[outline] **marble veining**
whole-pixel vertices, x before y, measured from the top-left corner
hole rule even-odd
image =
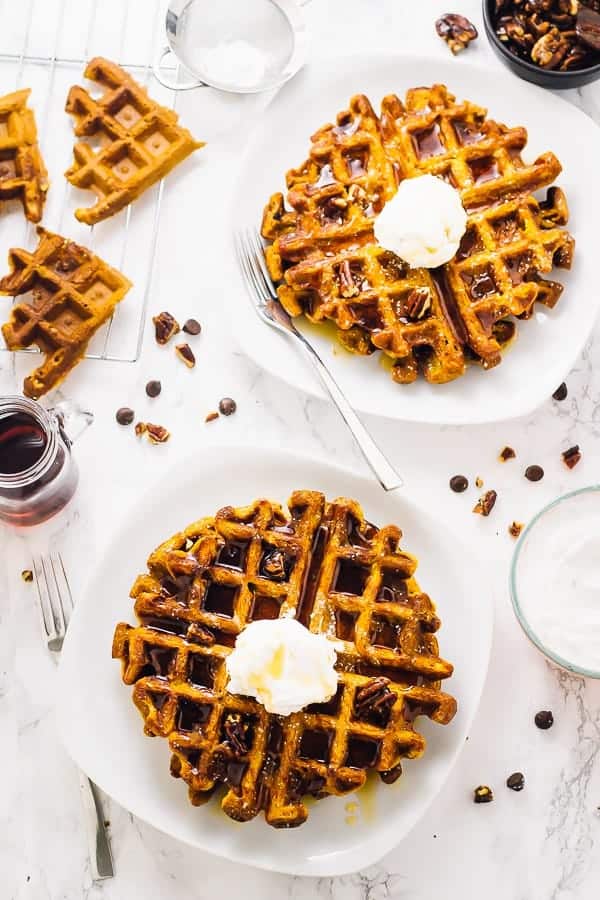
[[[0,532],[0,895],[7,900],[183,900],[241,896],[254,900],[434,900],[480,900],[596,900],[600,879],[600,687],[550,668],[526,641],[512,617],[506,586],[506,571],[513,544],[505,529],[514,518],[525,521],[558,493],[598,481],[600,452],[600,345],[598,328],[568,377],[569,397],[562,405],[549,399],[536,413],[516,421],[482,427],[456,428],[369,421],[373,434],[400,469],[411,492],[490,560],[488,586],[497,596],[497,618],[492,661],[479,713],[460,759],[439,796],[414,830],[383,860],[363,872],[332,879],[294,878],[226,863],[162,835],[105,797],[104,808],[114,850],[117,878],[98,885],[91,884],[75,769],[56,738],[53,717],[55,667],[42,644],[34,586],[22,583],[20,572],[31,564],[31,547],[24,538]],[[138,365],[84,363],[68,381],[64,394],[93,409],[97,420],[75,447],[82,472],[80,491],[67,517],[48,526],[45,534],[63,553],[75,596],[82,590],[95,557],[119,515],[178,456],[221,443],[267,443],[333,459],[361,471],[363,462],[334,410],[321,401],[305,397],[260,371],[236,347],[221,313],[228,260],[202,249],[226,238],[227,218],[222,193],[230,182],[245,121],[260,112],[265,100],[220,103],[205,92],[182,97],[179,108],[187,126],[210,142],[194,177],[185,179],[186,200],[203,212],[196,235],[177,235],[177,192],[167,193],[150,312],[168,308],[182,319],[195,314],[204,326],[197,344],[199,365],[192,374],[154,345],[149,328]],[[443,0],[314,0],[307,8],[315,54],[377,48],[447,58],[448,50],[434,33],[433,22],[449,5]],[[130,0],[124,28],[120,0],[107,0],[99,5],[97,26],[103,42],[89,51],[117,54],[122,46],[134,60],[137,32],[148,25],[147,0]],[[123,404],[133,405],[141,418],[164,421],[174,436],[164,448],[138,443],[114,422],[114,411]],[[460,471],[498,489],[499,501],[489,521],[469,514],[477,491],[458,497],[447,489],[448,478]],[[62,55],[78,55],[85,42],[86,1],[67,0],[68,12],[60,29]],[[56,29],[59,0],[37,1],[31,52],[42,52]],[[20,5],[0,2],[1,44],[18,45],[19,29],[29,9],[27,1]],[[0,353],[0,393],[16,390],[31,359]],[[572,93],[569,99],[600,123],[600,87],[597,83]],[[482,37],[463,56],[507,77]],[[204,418],[222,396],[233,396],[239,405],[236,415],[205,426]],[[580,442],[584,460],[570,473],[560,463],[560,450]],[[475,807],[471,790],[481,782],[494,787],[495,803]],[[545,707],[554,710],[555,726],[546,733],[534,728],[533,715]],[[534,486],[522,478],[522,469],[532,462],[545,466],[546,478]],[[479,0],[461,0],[455,7],[482,27]],[[197,254],[201,272],[196,281],[179,280],[178,270]],[[526,788],[517,794],[504,787],[507,776],[516,769],[525,772]],[[143,395],[146,380],[158,377],[164,382],[161,398],[152,402]],[[517,450],[518,459],[501,467],[496,454],[507,442]],[[66,160],[52,160],[52,172],[60,172]],[[0,228],[11,227],[8,215]]]

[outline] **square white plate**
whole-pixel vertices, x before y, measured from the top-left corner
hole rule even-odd
[[[416,822],[442,786],[463,744],[479,701],[489,659],[493,617],[491,596],[477,587],[484,583],[483,562],[474,560],[448,529],[400,494],[387,495],[374,483],[317,461],[268,449],[244,449],[243,460],[237,448],[212,448],[179,463],[156,484],[126,516],[76,606],[61,658],[57,712],[60,732],[68,751],[81,768],[108,794],[139,817],[180,840],[232,860],[282,872],[319,876],[343,874],[373,863],[391,849]],[[135,622],[129,590],[137,574],[146,570],[146,558],[155,546],[187,524],[226,505],[243,505],[262,495],[285,502],[295,488],[321,489],[328,497],[353,496],[362,504],[368,519],[378,524],[397,523],[404,532],[403,546],[419,558],[418,582],[435,599],[443,625],[439,635],[441,656],[455,663],[456,671],[445,687],[458,699],[459,709],[454,721],[445,727],[420,718],[419,726],[429,742],[423,759],[405,762],[403,776],[391,787],[376,781],[355,796],[326,799],[312,806],[307,824],[291,831],[272,830],[262,819],[239,825],[223,815],[214,799],[201,808],[189,805],[186,784],[169,776],[169,750],[166,740],[144,737],[142,720],[131,699],[131,689],[121,682],[120,663],[111,659],[112,636],[117,621]],[[347,802],[357,802],[356,824],[348,824]]]
[[[311,338],[356,410],[393,419],[450,424],[473,424],[505,419],[529,413],[551,396],[575,362],[591,332],[600,302],[597,280],[597,216],[600,205],[600,130],[588,116],[566,101],[509,73],[483,70],[449,58],[447,62],[431,58],[401,58],[363,55],[346,58],[332,55],[309,66],[279,92],[261,118],[242,161],[232,214],[233,227],[251,223],[260,226],[263,208],[273,191],[285,190],[285,173],[306,159],[312,133],[346,107],[353,93],[366,93],[377,111],[383,95],[394,92],[402,98],[409,87],[442,82],[460,99],[468,99],[488,108],[490,117],[508,125],[525,125],[530,140],[522,156],[531,162],[541,153],[552,150],[564,166],[557,183],[565,189],[571,212],[569,228],[577,240],[573,271],[558,270],[555,276],[566,288],[554,311],[538,304],[532,320],[518,323],[518,337],[499,366],[487,372],[472,365],[466,375],[447,385],[430,385],[422,379],[411,385],[397,385],[380,363],[381,354],[361,358],[341,350],[330,330],[307,325]],[[324,395],[313,369],[292,341],[262,323],[251,308],[240,273],[232,265],[234,281],[228,294],[231,319],[241,348],[260,366],[309,394]]]

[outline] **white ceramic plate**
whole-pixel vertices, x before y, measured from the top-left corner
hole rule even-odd
[[[311,134],[347,106],[350,96],[360,92],[367,94],[377,110],[380,98],[391,91],[403,96],[408,87],[443,82],[460,98],[467,98],[488,108],[492,117],[509,125],[526,125],[530,139],[523,156],[528,162],[544,151],[553,150],[564,166],[558,182],[566,191],[571,212],[570,230],[578,241],[573,272],[556,274],[567,290],[552,312],[539,305],[533,320],[518,324],[518,338],[500,366],[487,372],[473,365],[465,376],[447,385],[429,385],[422,379],[411,385],[396,385],[380,363],[380,353],[364,359],[342,351],[330,335],[324,336],[316,326],[309,329],[312,338],[356,410],[391,418],[423,422],[462,424],[487,422],[527,414],[549,398],[571,368],[589,336],[598,311],[600,293],[597,289],[597,217],[600,204],[600,129],[579,109],[549,92],[516,78],[506,70],[489,72],[454,60],[365,56],[341,58],[334,55],[311,65],[280,91],[262,117],[242,163],[233,212],[234,223],[260,223],[264,205],[273,191],[285,189],[284,172],[306,159]],[[290,340],[261,323],[250,307],[240,274],[236,271],[233,289],[228,292],[231,316],[241,347],[263,368],[308,393],[323,395],[312,368]]]
[[[100,787],[137,816],[178,839],[231,860],[288,873],[325,876],[353,871],[377,861],[407,833],[440,790],[463,744],[479,701],[490,653],[493,612],[490,598],[473,587],[483,582],[472,568],[467,572],[461,562],[470,557],[449,531],[400,494],[388,496],[374,483],[313,460],[266,449],[245,450],[242,466],[237,448],[212,448],[178,464],[135,506],[111,541],[74,613],[62,654],[57,710],[60,733],[71,756]],[[403,776],[391,787],[376,781],[355,797],[329,798],[311,806],[308,823],[292,831],[276,831],[259,819],[241,826],[223,815],[215,800],[200,808],[189,805],[186,784],[169,776],[169,750],[166,740],[144,737],[141,717],[131,701],[131,689],[121,683],[120,664],[110,658],[113,630],[118,621],[134,622],[130,587],[154,547],[183,526],[228,504],[242,505],[263,494],[285,503],[294,488],[321,489],[328,497],[351,496],[361,501],[368,519],[380,524],[395,522],[405,531],[403,545],[420,558],[419,582],[436,599],[443,626],[439,636],[442,655],[456,664],[456,672],[446,685],[459,702],[459,710],[451,725],[441,726],[420,718],[419,725],[429,742],[424,758],[405,763]],[[347,824],[347,802],[356,801],[356,824]]]

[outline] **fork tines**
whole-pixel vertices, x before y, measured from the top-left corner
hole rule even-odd
[[[49,650],[57,651],[61,650],[73,607],[72,596],[61,555],[55,551],[44,555],[34,556],[33,563],[43,624]]]

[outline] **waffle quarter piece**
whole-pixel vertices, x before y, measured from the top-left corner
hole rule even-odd
[[[307,819],[306,795],[322,798],[360,789],[371,771],[390,784],[401,775],[401,759],[421,756],[426,744],[414,721],[424,715],[444,725],[456,714],[456,700],[441,690],[441,681],[452,674],[452,665],[439,656],[436,632],[441,624],[431,600],[415,581],[416,560],[400,548],[401,531],[393,524],[380,529],[366,522],[358,502],[344,497],[329,503],[319,492],[298,490],[288,500],[289,514],[278,504],[262,498],[243,508],[224,507],[213,517],[200,520],[161,545],[148,559],[148,572],[137,579],[132,589],[138,625],[118,624],[114,637],[112,657],[121,659],[123,682],[134,686],[133,699],[144,720],[145,734],[167,738],[172,753],[171,773],[187,782],[191,803],[203,804],[219,786],[225,789],[220,803],[225,813],[237,821],[249,821],[263,811],[268,824],[282,828],[299,826]],[[337,660],[338,690],[329,701],[312,705],[287,717],[271,714],[255,699],[228,693],[225,661],[244,626],[252,621],[292,615],[313,632],[327,634],[341,642]]]
[[[174,111],[156,103],[138,83],[118,65],[100,57],[90,60],[83,75],[101,86],[103,93],[99,98],[92,97],[85,88],[77,85],[70,89],[65,110],[74,117],[75,136],[83,139],[74,145],[74,162],[64,175],[76,187],[93,191],[97,198],[94,207],[76,209],[75,216],[80,222],[92,225],[113,215],[133,201],[150,186],[165,176],[179,163],[205,144],[194,139],[189,131],[178,124],[178,116]]]
[[[267,264],[283,305],[291,315],[305,314],[313,322],[331,320],[336,324],[341,342],[349,349],[364,355],[379,349],[392,358],[392,377],[399,382],[413,382],[421,372],[432,383],[448,382],[464,373],[467,362],[477,361],[487,370],[501,362],[502,350],[515,334],[515,320],[531,317],[536,300],[552,308],[562,294],[562,284],[542,277],[555,267],[570,268],[575,242],[565,228],[569,209],[562,189],[551,186],[542,202],[533,193],[552,184],[562,169],[555,155],[546,152],[529,165],[521,157],[528,138],[525,128],[508,128],[487,118],[487,111],[467,101],[458,102],[443,85],[409,90],[403,103],[395,94],[384,97],[378,117],[366,96],[355,96],[333,125],[326,125],[313,135],[308,160],[286,174],[287,194],[275,193],[265,208],[262,226]],[[457,188],[468,216],[467,230],[455,258],[435,269],[413,269],[375,241],[374,220],[403,179],[424,174],[439,176]]]
[[[39,244],[33,252],[22,249],[12,249],[9,253],[10,273],[0,280],[0,292],[14,297],[26,294],[26,298],[13,306],[9,322],[2,326],[2,332],[9,350],[21,350],[36,344],[45,356],[44,362],[24,380],[24,394],[37,399],[59,384],[84,355],[89,341],[97,330],[111,315],[132,285],[127,278],[82,246],[38,226]]]
[[[45,200],[49,185],[47,173],[37,140],[37,130],[33,111],[26,106],[31,90],[23,89],[0,98],[0,201],[17,198],[21,201],[26,218],[35,224],[41,220]]]

